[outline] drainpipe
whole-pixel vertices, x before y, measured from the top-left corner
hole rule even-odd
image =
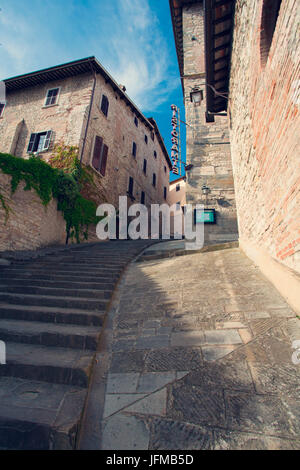
[[[92,109],[94,98],[96,83],[96,73],[91,63],[91,70],[94,77],[93,87],[92,92],[89,109],[88,117],[86,126],[85,131],[82,148],[80,158],[80,168],[82,164],[82,162],[83,156],[85,148],[86,141],[87,135],[90,119]],[[66,238],[66,245],[68,244],[70,236],[70,230],[68,230]]]

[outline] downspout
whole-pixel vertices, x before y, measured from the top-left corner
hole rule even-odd
[[[82,148],[81,150],[80,161],[80,168],[82,165],[82,161],[84,153],[86,141],[91,114],[93,104],[96,85],[96,73],[91,63],[91,70],[94,77],[94,79],[91,97],[90,101],[88,117],[86,125],[85,131]],[[66,245],[67,245],[70,237],[70,230],[67,231],[66,241]]]

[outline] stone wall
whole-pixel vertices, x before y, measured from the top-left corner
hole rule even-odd
[[[228,122],[226,117],[216,116],[214,123],[206,123],[205,114],[206,108],[205,85],[206,81],[205,72],[204,27],[203,4],[199,3],[184,6],[182,11],[184,64],[184,75],[183,79],[187,129],[186,139],[187,163],[193,165],[193,169],[187,172],[186,197],[187,203],[202,204],[209,208],[214,208],[216,211],[217,221],[216,225],[205,225],[205,238],[207,242],[234,240],[238,238],[234,185],[230,149]],[[190,93],[194,87],[199,87],[203,92],[203,100],[200,106],[196,106],[191,102]],[[206,198],[202,193],[201,189],[204,184],[210,188],[210,192]]]
[[[244,249],[252,250],[256,247],[287,266],[300,272],[300,216],[299,113],[299,41],[299,3],[295,0],[282,1],[268,57],[261,41],[263,1],[251,2],[237,0],[236,5],[230,88],[231,146],[233,162],[240,237]]]
[[[46,207],[42,203],[39,197],[34,190],[28,191],[24,191],[25,183],[21,181],[15,193],[11,196],[11,187],[10,185],[11,177],[0,172],[0,192],[4,197],[7,205],[10,209],[9,216],[5,224],[5,210],[0,202],[0,251],[32,250],[49,245],[64,244],[66,240],[66,226],[65,221],[61,212],[57,211],[57,201],[53,199]]]

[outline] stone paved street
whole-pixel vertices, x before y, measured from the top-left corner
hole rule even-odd
[[[300,366],[292,363],[292,342],[300,337],[300,321],[281,296],[242,252],[237,248],[166,259],[132,263],[121,283],[111,313],[111,323],[107,326],[110,339],[107,352],[106,391],[102,390],[102,423],[99,427],[101,394],[96,385],[92,387],[90,407],[98,410],[89,426],[94,428],[94,439],[89,440],[88,425],[82,441],[82,448],[131,449],[300,449]],[[96,442],[97,431],[102,442]]]

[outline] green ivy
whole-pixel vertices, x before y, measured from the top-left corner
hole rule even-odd
[[[87,240],[88,229],[89,225],[97,223],[100,219],[96,214],[96,204],[84,198],[80,193],[80,184],[76,180],[72,174],[66,174],[62,169],[53,168],[47,163],[37,157],[32,156],[27,160],[15,157],[9,154],[0,153],[0,171],[11,176],[11,190],[13,195],[21,181],[25,182],[24,191],[33,189],[38,195],[45,206],[54,198],[57,199],[57,209],[62,212],[66,223],[66,229],[68,236],[75,239],[79,244],[81,235]],[[0,193],[0,200],[8,216],[9,209],[5,203],[3,196]]]

